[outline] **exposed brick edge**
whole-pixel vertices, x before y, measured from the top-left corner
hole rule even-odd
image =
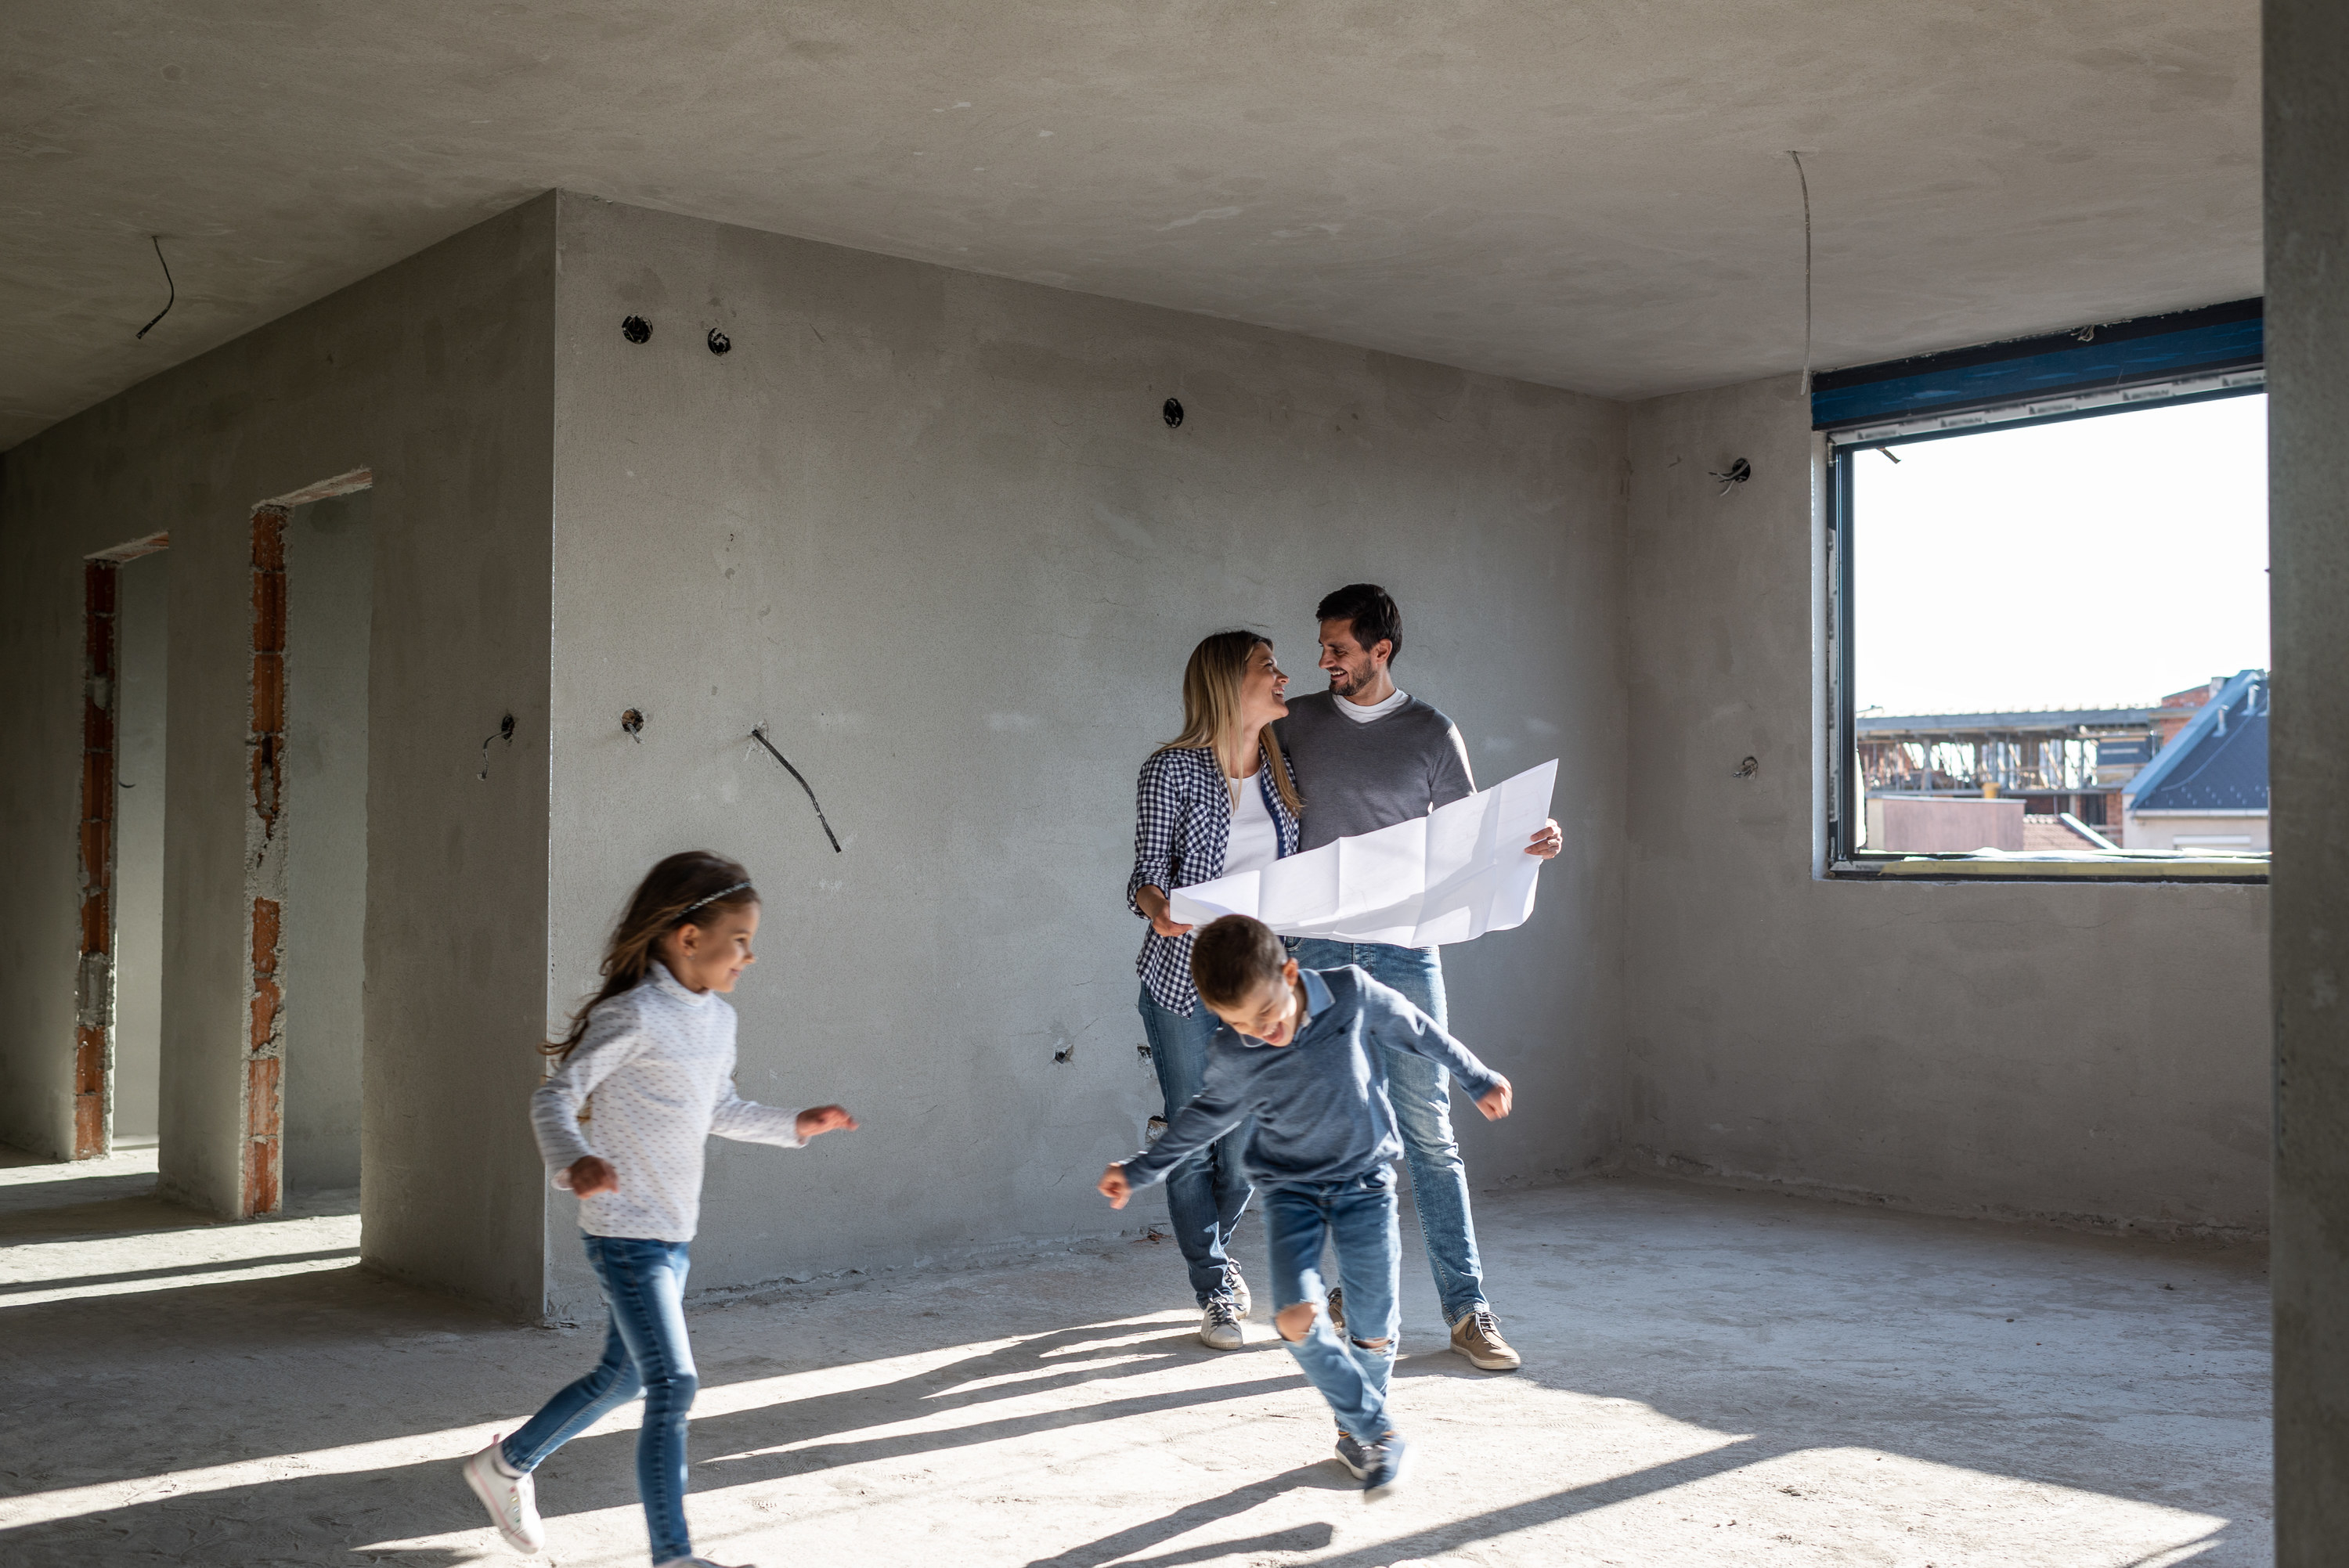
[[[286,641],[285,507],[266,504],[253,513],[252,583],[254,608],[249,731],[250,809],[247,814],[247,882],[250,894],[248,1006],[240,1212],[246,1217],[275,1212],[282,1205],[283,1045],[282,955],[284,770],[285,739],[285,658]]]
[[[114,560],[94,559],[85,562],[85,682],[83,764],[78,823],[79,928],[73,1069],[73,1159],[98,1159],[107,1154],[113,1002],[111,959],[117,774],[114,687],[118,673],[116,607],[119,565]]]

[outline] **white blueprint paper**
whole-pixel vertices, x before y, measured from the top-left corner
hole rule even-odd
[[[1557,763],[1554,759],[1419,818],[1279,860],[1264,868],[1177,890],[1169,898],[1175,921],[1198,925],[1230,913],[1254,916],[1282,935],[1410,946],[1458,943],[1524,923],[1533,911],[1540,860],[1524,851],[1548,817]]]

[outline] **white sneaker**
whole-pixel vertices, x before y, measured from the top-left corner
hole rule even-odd
[[[1197,1336],[1204,1345],[1218,1350],[1232,1350],[1243,1347],[1245,1339],[1234,1305],[1228,1296],[1218,1295],[1210,1298],[1205,1308]]]
[[[533,1479],[527,1473],[515,1477],[507,1475],[497,1461],[499,1441],[494,1442],[468,1460],[462,1468],[465,1480],[485,1506],[501,1537],[513,1549],[527,1553],[538,1553],[544,1544],[544,1529],[535,1506]]]
[[[1242,1319],[1248,1318],[1252,1310],[1252,1294],[1237,1265],[1233,1264],[1228,1267],[1226,1274],[1224,1294],[1229,1295],[1233,1302],[1236,1315]]]

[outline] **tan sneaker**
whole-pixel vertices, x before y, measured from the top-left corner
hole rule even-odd
[[[1483,1370],[1507,1371],[1520,1368],[1523,1358],[1502,1338],[1495,1315],[1488,1309],[1478,1309],[1463,1315],[1451,1330],[1451,1349],[1466,1357],[1474,1366]]]

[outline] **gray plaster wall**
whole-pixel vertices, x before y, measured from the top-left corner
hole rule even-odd
[[[2318,0],[2270,0],[2266,7],[2266,179],[2274,710],[2271,738],[2274,847],[2275,1204],[2273,1254],[2277,1561],[2287,1568],[2337,1563],[2349,1524],[2349,1339],[2342,1333],[2349,1286],[2349,803],[2340,779],[2349,742],[2349,299],[2340,282],[2349,261],[2349,12]]]
[[[288,808],[285,930],[285,1181],[290,1194],[359,1188],[367,874],[368,657],[372,616],[373,489],[298,507],[286,525],[287,616],[287,723],[285,771]]]
[[[546,726],[554,201],[530,202],[65,421],[6,453],[0,491],[0,660],[12,678],[16,730],[0,781],[0,861],[12,869],[0,913],[0,1136],[40,1153],[69,1149],[76,914],[74,817],[79,772],[81,568],[85,554],[162,530],[171,533],[169,770],[163,991],[161,1164],[166,1192],[218,1212],[235,1206],[243,1074],[244,870],[252,597],[249,513],[256,503],[361,467],[374,470],[373,605],[369,689],[364,1254],[378,1268],[521,1313],[538,1311],[543,1211],[524,1109],[545,988]],[[480,740],[510,708],[521,722],[481,781]]]
[[[153,1139],[160,1124],[163,884],[168,689],[170,553],[165,550],[132,560],[118,567],[116,726],[115,1002],[109,1138],[136,1141]]]
[[[1813,877],[1820,624],[1816,576],[1822,477],[1795,377],[1641,402],[1630,408],[1630,704],[1626,1157],[1629,1164],[1942,1212],[2174,1229],[2258,1230],[2267,1224],[2267,890],[2243,886],[1854,883]],[[1754,477],[1725,495],[1707,475],[1744,456]],[[1753,779],[1732,777],[1746,755],[1760,761]]]
[[[741,1093],[790,1105],[843,1100],[865,1125],[798,1152],[713,1143],[695,1271],[701,1286],[893,1264],[977,1246],[1129,1228],[1164,1211],[1112,1212],[1091,1189],[1103,1163],[1133,1151],[1157,1099],[1134,1009],[1140,924],[1123,907],[1137,765],[1180,725],[1179,673],[1198,637],[1234,624],[1268,630],[1300,693],[1315,689],[1312,607],[1324,590],[1365,577],[1392,588],[1407,614],[1402,684],[1454,715],[1485,781],[1556,755],[1568,854],[1548,871],[1533,922],[1449,954],[1456,1030],[1518,1083],[1517,1117],[1491,1128],[1460,1107],[1472,1170],[1484,1186],[1588,1166],[1611,1147],[1620,993],[1624,712],[1620,407],[1596,399],[1253,328],[564,195],[558,310],[550,1021],[590,987],[602,940],[637,877],[661,853],[704,845],[745,860],[766,898],[761,962],[740,988]],[[549,1212],[556,1310],[591,1310],[566,1198]],[[761,722],[816,788],[845,848],[833,854],[797,786],[747,739]],[[645,346],[623,339],[626,315],[652,323]],[[647,716],[640,745],[619,727],[627,707]]]

